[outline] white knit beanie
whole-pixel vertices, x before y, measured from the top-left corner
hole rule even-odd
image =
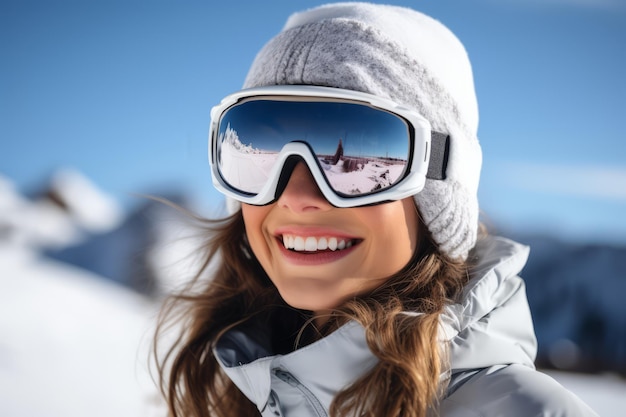
[[[289,85],[293,84],[327,86],[360,91],[391,99],[416,110],[429,120],[434,130],[450,134],[450,151],[445,180],[427,180],[425,188],[414,197],[422,218],[442,252],[453,258],[466,259],[469,251],[475,245],[478,226],[478,211],[477,192],[482,158],[477,136],[478,112],[470,63],[463,45],[448,29],[436,20],[411,9],[394,6],[352,2],[326,5],[292,15],[281,32],[265,45],[254,60],[244,84],[244,88],[274,85]],[[234,212],[239,206],[235,201],[228,201],[229,211]]]

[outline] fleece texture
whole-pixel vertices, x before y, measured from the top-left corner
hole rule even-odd
[[[292,15],[281,32],[268,42],[257,55],[245,80],[244,88],[275,85],[289,85],[293,84],[327,86],[365,92],[390,99],[416,110],[429,120],[433,130],[450,134],[450,152],[445,180],[428,180],[424,189],[414,197],[421,216],[441,250],[452,258],[465,259],[476,242],[478,223],[478,207],[477,194],[482,158],[477,136],[478,120],[478,109],[470,63],[464,47],[452,32],[439,22],[415,10],[394,6],[353,2],[326,5]],[[237,208],[237,203],[229,202],[230,211]]]

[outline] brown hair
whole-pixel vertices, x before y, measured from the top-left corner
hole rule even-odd
[[[221,370],[212,352],[215,343],[225,331],[255,316],[286,308],[294,314],[294,326],[306,327],[313,320],[306,320],[306,313],[288,308],[247,245],[241,211],[223,220],[203,220],[208,239],[205,245],[206,255],[204,263],[195,278],[181,291],[168,297],[163,307],[153,348],[162,392],[173,417],[246,416],[258,414],[256,406],[246,398]],[[380,361],[374,368],[336,395],[330,409],[330,416],[341,417],[351,415],[374,416],[425,416],[430,407],[435,407],[443,386],[439,378],[446,366],[445,352],[439,339],[439,316],[446,304],[457,296],[468,277],[468,268],[465,262],[451,260],[438,251],[427,230],[420,221],[420,241],[411,260],[406,267],[373,291],[355,297],[331,313],[330,319],[317,336],[324,336],[349,320],[355,320],[365,327],[368,347]],[[160,345],[169,329],[177,335],[164,353],[159,355]]]

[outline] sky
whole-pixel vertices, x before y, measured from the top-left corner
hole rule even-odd
[[[41,190],[50,174],[63,166],[77,169],[128,207],[141,203],[135,193],[167,194],[172,190],[187,194],[201,211],[208,213],[222,203],[222,197],[212,188],[207,156],[207,140],[210,109],[226,95],[239,89],[256,52],[280,30],[290,13],[326,2],[298,0],[259,1],[77,0],[0,0],[0,175],[10,178],[21,191],[29,195]],[[472,62],[480,113],[479,137],[483,151],[483,166],[479,197],[484,220],[495,229],[550,234],[569,240],[626,243],[626,135],[622,126],[626,113],[626,4],[621,0],[387,0],[393,4],[411,6],[443,22],[463,41]]]

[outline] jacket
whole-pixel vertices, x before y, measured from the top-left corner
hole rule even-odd
[[[588,406],[550,377],[535,370],[536,341],[523,281],[518,275],[527,261],[529,248],[504,238],[488,237],[478,242],[474,251],[478,261],[458,302],[447,307],[441,317],[442,333],[449,342],[450,370],[442,378],[449,378],[449,384],[436,412],[440,417],[473,416],[489,417],[494,416],[597,416]],[[229,331],[216,344],[214,354],[223,370],[247,397],[256,404],[262,416],[285,416],[289,417],[326,416],[334,395],[373,367],[378,362],[365,343],[364,329],[357,322],[348,322],[330,335],[302,348],[286,354],[275,354],[267,350],[261,332],[237,328]]]

